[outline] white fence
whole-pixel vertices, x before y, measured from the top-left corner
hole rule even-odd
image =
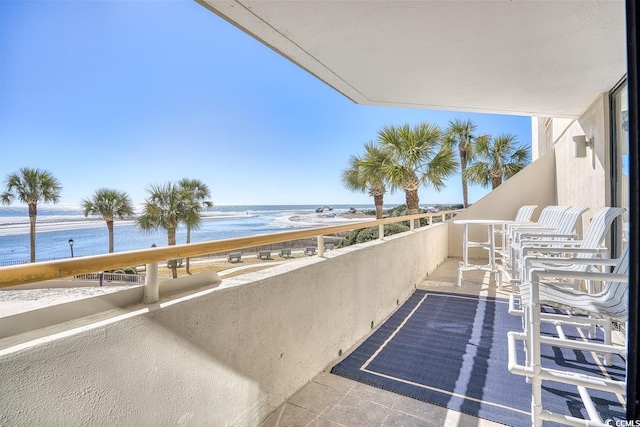
[[[73,280],[97,281],[101,283],[101,284],[105,282],[111,283],[115,282],[120,283],[137,283],[144,284],[146,275],[140,274],[134,274],[112,273],[90,273],[88,274],[83,274],[74,276]]]

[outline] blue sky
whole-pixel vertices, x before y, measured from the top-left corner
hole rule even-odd
[[[350,156],[363,152],[363,144],[374,139],[378,130],[388,124],[416,123],[425,120],[445,126],[451,118],[470,118],[478,124],[478,134],[513,132],[523,144],[531,145],[531,119],[525,117],[359,106],[193,1],[122,1],[106,2],[54,1],[4,1],[0,1],[0,143],[3,148],[0,160],[1,177],[25,167],[49,169],[62,183],[62,204],[76,204],[102,186],[127,191],[136,203],[144,201],[147,185],[186,177],[200,179],[209,185],[214,204],[367,204],[373,201],[366,193],[352,193],[343,187],[340,178]],[[426,187],[420,191],[420,203],[461,203],[460,176],[451,177],[442,193]],[[403,192],[386,195],[386,204],[404,203]],[[489,190],[472,186],[469,201],[475,201]]]

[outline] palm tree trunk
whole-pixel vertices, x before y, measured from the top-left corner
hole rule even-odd
[[[417,188],[413,189],[405,189],[406,204],[407,208],[407,212],[409,215],[418,214],[419,212],[419,202],[418,189]],[[415,219],[414,222],[414,227],[420,227],[420,219]]]
[[[466,209],[468,206],[468,190],[467,181],[465,173],[467,166],[467,155],[466,150],[460,148],[459,152],[461,171],[462,186],[463,200],[463,207]]]
[[[500,171],[499,173],[495,172],[491,172],[490,174],[492,185],[492,190],[496,189],[497,187],[501,185],[502,181],[502,174]]]
[[[109,246],[109,253],[113,253],[114,251],[114,221],[112,220],[107,220],[106,222],[108,230]]]
[[[30,231],[30,262],[33,263],[36,261],[36,225],[37,209],[37,205],[33,203],[28,204],[29,209]]]
[[[190,268],[190,258],[187,257],[186,260],[185,270],[187,274],[191,275]],[[188,224],[187,226],[186,235],[186,243],[189,244],[190,242],[190,238],[191,228]]]
[[[383,200],[384,196],[381,194],[379,195],[374,195],[374,201],[376,213],[376,219],[382,219],[383,215]]]
[[[169,227],[171,228],[167,228],[168,238],[168,245],[176,245],[176,228],[174,227]],[[171,261],[170,259],[170,264],[172,272],[172,276],[175,280],[178,277],[177,272],[177,261],[176,259],[172,259]]]

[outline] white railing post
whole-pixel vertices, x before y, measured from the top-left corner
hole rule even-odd
[[[442,221],[443,223],[446,222],[446,213],[443,213],[442,216]]]
[[[413,219],[409,221],[410,223],[410,230],[413,231],[415,230],[415,225],[416,221],[420,221],[418,220],[413,220]]]
[[[383,240],[384,236],[384,226],[385,225],[381,224],[377,227],[379,227],[378,234],[379,232],[379,239],[382,240]]]
[[[429,226],[433,224],[433,215],[432,215],[428,217],[427,218],[427,225],[429,225]]]
[[[322,235],[318,235],[317,238],[318,256],[320,257],[324,256],[324,236]]]
[[[148,304],[155,303],[159,301],[159,293],[158,270],[158,263],[150,263],[146,265],[146,271],[144,292],[143,303]]]

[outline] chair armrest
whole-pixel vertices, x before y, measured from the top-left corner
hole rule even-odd
[[[528,224],[523,224],[511,227],[506,230],[508,235],[513,238],[516,238],[518,233],[528,232],[528,231],[532,232],[536,230],[546,230],[550,232],[554,231],[556,229],[551,229],[547,227],[534,223]]]
[[[508,223],[503,224],[503,229],[502,227],[501,233],[506,234],[504,233],[509,233],[511,229],[521,226],[523,226],[535,224],[530,221],[524,222],[517,222],[513,221]]]
[[[512,228],[508,230],[511,237],[517,239],[520,234],[524,233],[545,232],[552,233],[557,230],[555,228],[542,226],[542,225],[533,224],[527,225],[525,225]]]
[[[521,248],[523,257],[526,257],[529,253],[533,252],[545,254],[553,254],[572,253],[576,254],[580,253],[589,254],[597,254],[601,253],[608,252],[608,248],[585,248],[563,247],[536,247],[529,246]]]
[[[567,258],[556,258],[533,256],[528,256],[524,258],[524,265],[526,269],[530,268],[530,265],[536,262],[547,263],[552,263],[555,265],[577,265],[600,266],[613,266],[617,265],[618,261],[617,259],[613,259],[591,258],[592,259],[571,257]]]
[[[555,239],[544,240],[546,239],[540,239],[542,240],[529,241],[529,246],[540,245],[561,245],[574,246],[582,244],[582,240],[559,239],[553,240]]]
[[[517,251],[521,251],[527,248],[539,249],[546,248],[554,248],[559,249],[566,248],[567,250],[571,250],[582,243],[582,240],[529,240],[522,242],[515,242],[511,244],[512,248]]]
[[[571,240],[576,239],[577,235],[573,233],[566,234],[548,233],[524,233],[520,235],[520,242],[531,241],[529,240],[538,241],[529,238],[540,238],[552,240],[552,239],[556,239],[560,241],[565,240]]]
[[[529,273],[530,283],[539,283],[540,278],[576,279],[582,280],[605,281],[613,281],[625,283],[628,283],[629,276],[626,274],[620,274],[601,272],[587,272],[569,271],[555,270],[539,269],[531,269]]]

